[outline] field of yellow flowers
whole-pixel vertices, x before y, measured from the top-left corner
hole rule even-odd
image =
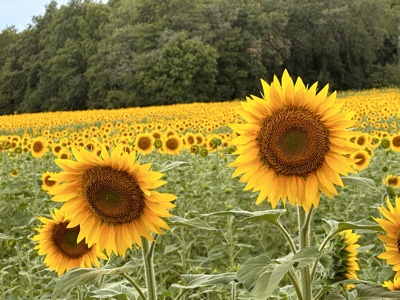
[[[299,225],[296,211],[289,197],[293,192],[287,192],[289,202],[269,203],[258,199],[260,181],[253,182],[232,176],[239,147],[237,143],[240,134],[229,125],[246,126],[247,119],[236,112],[243,106],[239,100],[230,102],[181,104],[172,106],[14,115],[0,117],[1,196],[0,201],[0,299],[136,299],[258,299],[262,295],[271,295],[270,299],[296,299],[306,287],[296,286],[291,270],[302,264],[323,275],[315,280],[320,289],[314,299],[354,299],[354,284],[386,286],[369,292],[377,299],[387,291],[400,289],[396,274],[400,267],[400,215],[396,215],[400,183],[400,89],[387,89],[339,93],[334,104],[354,113],[355,124],[345,138],[358,149],[345,157],[351,159],[352,174],[342,187],[337,187],[337,195],[322,190],[321,201],[310,200],[314,205],[311,238],[320,242],[333,226],[345,229],[333,239],[326,242],[316,261],[311,263],[315,248],[308,247],[303,257],[282,235],[291,235],[295,242]],[[125,203],[110,190],[96,190],[96,182],[106,182],[108,178],[115,178],[141,195],[141,202],[131,209],[143,211],[143,218],[135,215],[122,215],[133,227],[121,226],[110,232],[84,217],[62,227],[69,214],[62,215],[61,202],[70,202],[67,212],[81,211],[79,204],[72,201],[82,196],[76,180],[78,173],[94,166],[93,171],[83,179],[89,198],[100,195],[110,201]],[[285,272],[263,270],[259,278],[244,272],[258,266],[263,259],[286,267]],[[78,246],[68,258],[48,255],[52,251],[69,252],[61,246],[71,236]],[[390,238],[377,238],[385,232],[397,242],[397,255],[385,246]],[[262,288],[261,282],[268,282],[272,275],[281,278],[271,291]],[[75,266],[72,259],[83,267],[96,267],[101,273],[85,273],[83,268],[69,270]],[[45,224],[54,224],[59,232],[69,232],[69,237],[46,231]],[[82,236],[83,232],[105,237],[103,244]],[[291,249],[297,257],[296,262],[277,259],[285,256]],[[120,224],[125,223],[110,213],[104,220]],[[157,295],[150,296],[152,280],[156,281],[158,289]],[[96,216],[109,209],[106,202],[101,208],[92,210]],[[151,261],[141,263],[145,253],[152,253]],[[343,290],[339,298],[334,298],[333,287]],[[398,294],[385,294],[386,299],[400,299]],[[155,267],[155,275],[149,275],[148,265]],[[123,170],[127,175],[116,175],[114,170]],[[64,284],[61,274],[74,284]],[[130,228],[138,231],[139,235],[130,234]],[[341,249],[347,249],[346,255],[339,255]],[[398,225],[387,225],[385,218]],[[39,243],[46,238],[54,243]],[[236,161],[238,168],[247,168]],[[362,300],[362,290],[356,290]],[[80,232],[71,230],[81,226]],[[309,206],[303,205],[309,214]],[[148,286],[144,290],[136,286]]]

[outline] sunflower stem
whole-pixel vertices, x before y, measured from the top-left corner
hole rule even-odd
[[[155,245],[155,241],[151,242],[153,244],[149,245],[150,242],[147,239],[142,237],[142,251],[144,263],[145,275],[147,291],[147,300],[157,300],[156,284],[155,279],[153,260],[153,257]]]
[[[178,300],[182,298],[189,290],[190,289],[181,289],[180,292],[175,299],[176,300]]]
[[[131,277],[124,273],[121,273],[121,276],[125,278],[128,282],[132,284],[132,286],[136,289],[142,300],[146,300],[146,297],[139,285],[134,281]]]
[[[288,242],[292,252],[295,254],[297,253],[296,247],[293,241],[293,240],[288,232],[278,220],[277,222],[273,222],[273,223],[283,234]]]
[[[309,246],[310,240],[310,224],[313,206],[311,207],[309,212],[307,214],[301,206],[297,206],[298,215],[299,229],[299,248],[300,250],[304,249]],[[309,300],[313,299],[312,296],[312,286],[310,270],[310,266],[306,266],[300,270],[301,284],[302,288],[302,292],[303,298]]]
[[[298,299],[299,300],[303,300],[303,298],[300,286],[299,285],[299,281],[297,276],[295,272],[294,272],[292,268],[287,274],[288,277],[295,289]]]

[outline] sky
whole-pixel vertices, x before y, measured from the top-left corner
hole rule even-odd
[[[0,32],[8,26],[14,25],[18,31],[22,31],[26,28],[28,24],[32,23],[32,17],[35,16],[43,15],[45,11],[45,5],[52,1],[50,0],[0,0]],[[56,0],[58,6],[69,3],[69,0]]]

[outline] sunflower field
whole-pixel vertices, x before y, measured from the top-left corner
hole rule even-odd
[[[400,299],[400,227],[400,89],[382,89],[328,94],[328,87],[305,86],[299,78],[295,82],[286,74],[270,83],[262,82],[263,93],[242,101],[182,104],[139,108],[42,113],[0,116],[1,197],[0,202],[0,299],[303,299]]]

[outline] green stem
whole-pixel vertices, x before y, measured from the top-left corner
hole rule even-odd
[[[148,297],[147,300],[157,300],[156,284],[155,279],[153,260],[154,249],[155,245],[154,246],[155,242],[156,241],[150,242],[145,238],[142,237],[142,251],[144,263],[145,277],[146,280],[147,294]],[[149,243],[153,243],[150,246]]]
[[[236,282],[234,281],[232,282],[230,283],[232,283],[231,294],[231,300],[236,300]]]
[[[299,282],[298,277],[297,277],[295,272],[292,269],[287,272],[287,277],[288,275],[289,279],[294,287],[298,298],[298,300],[303,300],[303,298],[300,286],[299,287]]]
[[[293,240],[288,232],[278,220],[277,222],[273,222],[273,223],[283,234],[288,242],[292,252],[294,253],[292,254],[296,254],[297,252],[295,245],[293,241]]]
[[[313,207],[311,207],[309,212],[307,214],[301,206],[297,206],[299,226],[299,241],[300,245],[299,246],[300,250],[301,250],[309,246],[310,240],[310,224]],[[311,280],[310,267],[306,266],[300,270],[301,282],[303,299],[312,300],[312,284]]]
[[[181,289],[180,292],[175,299],[176,300],[178,300],[182,298],[189,290],[190,289]]]
[[[333,231],[324,239],[319,248],[319,255],[321,255],[323,250],[325,249],[325,247],[330,240],[337,234],[341,231],[337,229]],[[319,257],[313,264],[311,271],[311,280],[313,280],[315,276],[316,270],[319,261]]]
[[[125,278],[128,282],[132,284],[132,285],[137,291],[142,299],[142,300],[146,300],[146,297],[143,292],[139,285],[134,281],[131,277],[124,273],[121,273],[120,275]]]

